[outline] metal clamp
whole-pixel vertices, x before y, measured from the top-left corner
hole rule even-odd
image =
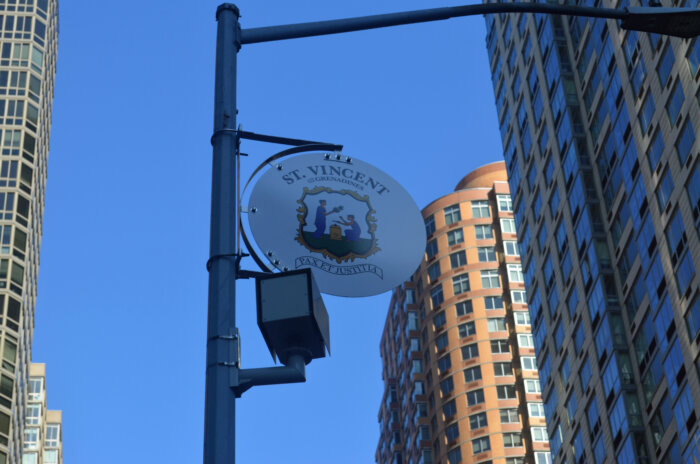
[[[229,253],[225,254],[217,254],[213,255],[208,259],[206,263],[206,268],[209,272],[214,261],[221,258],[230,257],[235,257],[236,259],[235,266],[236,264],[236,270],[239,266],[240,260],[244,257],[249,255],[245,253]]]
[[[210,143],[213,145],[214,144],[214,140],[217,136],[222,135],[227,133],[231,133],[235,134],[237,146],[240,141],[240,137],[238,129],[226,128],[215,130],[210,139]],[[238,150],[235,151],[238,152]]]

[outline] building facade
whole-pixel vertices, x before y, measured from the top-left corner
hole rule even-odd
[[[466,176],[453,192],[433,202],[423,210],[428,240],[425,258],[411,280],[394,289],[380,345],[385,391],[379,414],[380,436],[375,459],[380,464],[488,463],[493,464],[551,463],[542,401],[514,222],[504,162],[483,166]]]
[[[700,333],[700,240],[700,166],[698,162],[700,119],[700,40],[685,40],[623,30],[613,21],[526,14],[487,15],[487,44],[506,165],[511,189],[552,454],[555,463],[691,463],[700,461],[698,422],[700,411],[699,351]],[[615,8],[639,4],[636,0],[586,2],[587,6]],[[697,1],[676,2],[662,0],[663,6],[696,6]]]
[[[27,387],[29,383],[32,339],[44,202],[44,197],[57,47],[58,23],[56,0],[0,0],[0,311],[2,362],[0,373],[0,463],[19,463],[22,458],[25,418],[28,402]]]
[[[25,416],[25,426],[23,436],[23,445],[22,464],[62,464],[62,437],[61,433],[62,421],[62,411],[47,410],[46,379],[46,370],[44,364],[32,363],[30,367],[28,390],[28,401]]]

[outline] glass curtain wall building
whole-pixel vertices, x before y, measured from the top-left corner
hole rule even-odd
[[[700,399],[698,344],[700,340],[700,277],[695,270],[700,269],[700,166],[698,162],[700,40],[687,40],[621,30],[615,21],[526,14],[487,15],[487,43],[498,115],[513,202],[552,454],[556,463],[684,463],[698,460]],[[587,1],[586,6],[621,8],[631,4],[630,0],[615,1]],[[663,2],[664,6],[695,6],[695,2]]]
[[[0,325],[0,348],[2,359],[0,370],[0,463],[38,462],[30,457],[23,460],[22,455],[28,397],[32,339],[44,202],[44,197],[57,47],[58,23],[57,0],[0,0]]]
[[[394,290],[380,345],[385,391],[379,414],[380,432],[376,461],[381,464],[435,464],[439,463],[546,464],[551,463],[541,392],[534,355],[533,341],[516,239],[512,208],[504,162],[483,166],[465,177],[453,192],[431,203],[423,211],[428,239],[426,256],[411,280]]]

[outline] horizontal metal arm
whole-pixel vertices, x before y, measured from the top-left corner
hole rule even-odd
[[[255,368],[253,369],[240,369],[236,367],[231,369],[231,387],[237,399],[240,398],[242,394],[253,386],[279,384],[305,382],[305,363],[304,356],[300,354],[290,355],[286,366],[282,367]]]
[[[625,9],[615,9],[527,2],[491,3],[429,9],[342,19],[245,29],[241,30],[241,44],[248,44],[289,39],[317,36],[442,20],[459,17],[484,14],[507,13],[536,13],[616,19],[622,20],[622,28],[649,31],[650,16],[666,18],[673,23],[662,30],[656,29],[652,32],[688,38],[700,34],[699,10],[691,8],[671,8],[640,7]],[[652,19],[653,27],[668,21]],[[676,21],[686,21],[679,28]]]
[[[442,20],[458,17],[483,14],[489,14],[507,12],[522,12],[579,15],[604,18],[623,19],[628,13],[624,10],[524,2],[518,3],[492,3],[428,9],[334,20],[245,29],[241,30],[241,43],[246,44],[348,32]]]
[[[307,140],[261,134],[239,130],[238,135],[243,139],[279,144],[294,146],[315,145],[332,145],[335,150],[341,151],[343,147],[342,145],[332,144],[328,144],[323,142],[307,141]]]

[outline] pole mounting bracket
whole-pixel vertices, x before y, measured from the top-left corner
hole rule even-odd
[[[281,366],[262,368],[242,369],[237,366],[230,369],[230,386],[236,398],[240,398],[243,393],[254,386],[306,382],[305,364],[305,356],[300,353],[296,353],[288,357],[287,365]]]

